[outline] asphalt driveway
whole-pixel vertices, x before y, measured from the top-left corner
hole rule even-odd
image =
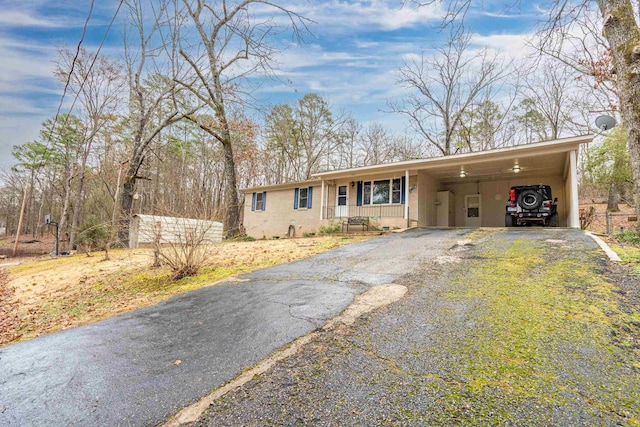
[[[239,374],[280,347],[317,328],[340,312],[352,302],[354,296],[372,286],[396,281],[425,263],[434,261],[471,230],[451,230],[416,230],[386,236],[347,246],[297,262],[266,269],[242,276],[239,282],[205,288],[180,295],[160,304],[89,325],[67,330],[9,346],[0,348],[0,426],[98,425],[155,425]]]
[[[201,426],[478,426],[639,426],[640,418],[640,282],[609,262],[592,240],[578,230],[529,228],[475,230],[434,257],[424,259],[395,282],[408,288],[405,297],[382,309],[362,316],[352,325],[318,333],[299,351],[241,387],[214,401],[196,425]],[[415,240],[430,244],[432,237],[408,233],[399,241]],[[397,259],[392,251],[385,265],[394,265]]]

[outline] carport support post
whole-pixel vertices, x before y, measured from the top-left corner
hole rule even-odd
[[[571,191],[570,198],[570,203],[569,222],[568,226],[572,228],[580,228],[579,215],[578,181],[577,168],[577,150],[573,150],[569,152],[570,166],[569,176],[571,181],[570,184]]]
[[[405,203],[404,210],[404,219],[407,220],[407,228],[409,225],[409,194],[408,190],[409,186],[409,172],[407,169],[405,172],[405,178],[404,199]]]

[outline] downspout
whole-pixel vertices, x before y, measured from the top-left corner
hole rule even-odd
[[[322,222],[324,216],[323,214],[324,210],[324,206],[325,186],[325,182],[323,178],[321,181],[321,195],[320,214],[320,219]]]

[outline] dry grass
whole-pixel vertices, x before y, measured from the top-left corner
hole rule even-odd
[[[300,259],[323,252],[341,245],[363,240],[365,236],[351,237],[329,236],[299,239],[244,242],[225,242],[211,246],[208,264],[199,275],[175,281],[171,280],[171,273],[167,268],[152,269],[153,254],[151,249],[118,250],[110,251],[111,260],[103,262],[103,253],[94,253],[92,257],[81,255],[53,258],[48,255],[24,260],[18,266],[0,267],[0,289],[0,305],[8,313],[2,312],[3,319],[13,319],[0,322],[0,345],[31,338],[47,333],[92,322],[135,309],[155,304],[179,293],[210,285],[228,277],[273,265]]]

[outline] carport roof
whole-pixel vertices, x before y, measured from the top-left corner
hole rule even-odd
[[[408,172],[413,175],[420,170],[427,170],[430,175],[441,182],[461,182],[470,180],[479,181],[494,180],[501,177],[514,174],[513,167],[517,164],[520,168],[519,177],[536,176],[563,176],[567,168],[568,158],[566,154],[577,149],[581,144],[592,142],[593,135],[578,136],[491,150],[432,158],[406,161],[387,164],[346,169],[314,174],[315,178],[326,180],[353,178],[370,175]],[[462,178],[458,175],[463,168],[466,176]]]

